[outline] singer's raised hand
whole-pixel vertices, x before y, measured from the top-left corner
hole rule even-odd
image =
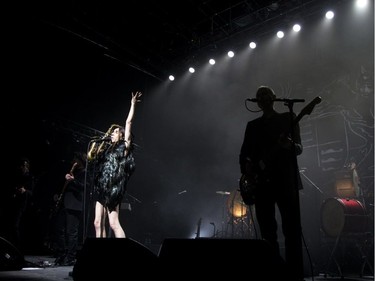
[[[132,104],[136,104],[137,102],[141,102],[140,97],[142,96],[142,92],[136,91],[138,92],[132,93],[132,97],[131,102]]]

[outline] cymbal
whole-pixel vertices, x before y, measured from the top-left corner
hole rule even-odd
[[[223,191],[216,191],[217,194],[225,195],[229,195],[230,193],[231,192]]]

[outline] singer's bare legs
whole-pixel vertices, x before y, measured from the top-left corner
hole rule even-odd
[[[104,206],[98,202],[96,202],[95,209],[95,214],[94,225],[96,238],[104,238],[106,237],[105,222],[105,218],[106,218],[104,210]]]
[[[115,210],[106,214],[106,210],[104,209],[103,205],[98,202],[96,202],[95,211],[95,216],[94,223],[96,238],[105,238],[106,236],[105,223],[105,219],[108,215],[109,220],[109,224],[116,238],[125,238],[126,236],[124,231],[119,221],[119,206],[117,206]]]
[[[109,213],[108,214],[109,220],[109,224],[116,238],[125,238],[126,236],[124,231],[119,221],[119,205],[118,205],[115,210]]]

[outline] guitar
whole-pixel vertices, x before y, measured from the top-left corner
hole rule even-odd
[[[52,216],[56,215],[60,209],[62,204],[62,202],[65,192],[67,186],[70,181],[66,180],[62,189],[62,190],[59,195],[56,201],[55,206],[52,213]],[[75,169],[78,164],[76,161],[72,166],[69,172],[70,175],[73,175]]]
[[[259,184],[264,181],[264,176],[262,172],[265,169],[263,161],[258,161],[261,163],[254,163],[249,160],[247,170],[249,171],[245,174],[242,174],[239,183],[240,194],[241,194],[243,201],[246,205],[253,205],[256,199],[255,196],[255,191]],[[293,126],[296,126],[302,118],[306,115],[310,115],[316,105],[320,103],[322,99],[318,96],[312,100],[309,104],[304,107],[298,115],[293,121]]]

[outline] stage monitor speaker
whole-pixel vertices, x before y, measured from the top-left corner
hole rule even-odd
[[[24,257],[18,249],[8,241],[0,236],[0,271],[8,271],[21,270],[25,265],[25,261]]]
[[[152,251],[138,242],[129,238],[86,238],[82,248],[77,256],[77,260],[73,268],[72,276],[74,281],[96,279],[106,278],[102,280],[114,280],[124,276],[131,276],[146,277],[155,269],[156,271],[158,258]]]
[[[212,278],[231,278],[242,277],[248,280],[261,281],[285,276],[285,269],[284,262],[281,257],[273,253],[270,245],[265,240],[237,239],[212,239],[208,238],[188,239],[170,238],[164,240],[159,252],[159,259],[162,266],[162,277],[173,278],[178,278],[174,269],[178,268],[185,277],[187,276],[191,278],[202,275]]]

